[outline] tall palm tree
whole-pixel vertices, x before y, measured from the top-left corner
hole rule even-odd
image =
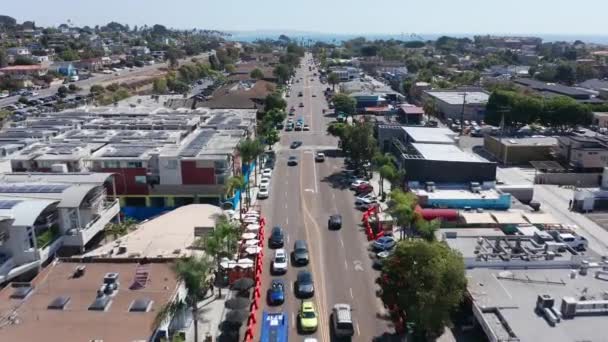
[[[242,163],[246,165],[250,168],[252,163],[264,152],[264,147],[261,141],[248,138],[242,141],[238,144],[237,149],[241,157]],[[247,186],[247,192],[250,193],[250,183],[248,179],[246,180]],[[256,175],[255,180],[257,185],[257,162],[256,165]],[[250,198],[248,198],[248,207],[250,204]]]
[[[187,294],[185,298],[169,303],[159,311],[155,318],[154,323],[155,327],[159,326],[164,320],[187,309],[191,310],[194,324],[194,341],[198,342],[198,322],[200,313],[198,303],[204,299],[204,296],[208,289],[207,279],[210,273],[211,269],[209,262],[203,258],[193,256],[181,259],[174,264],[173,269],[176,275],[184,284],[187,290]]]
[[[242,200],[242,196],[243,190],[245,186],[245,180],[243,176],[239,174],[240,175],[233,176],[229,178],[226,184],[226,196],[234,196],[235,191],[239,191],[239,204],[243,207]],[[243,211],[239,210],[239,217],[242,221],[242,212]],[[249,193],[247,192],[246,196],[249,197]]]
[[[332,72],[328,75],[327,82],[332,85],[332,91],[335,91],[335,85],[340,83],[340,79],[337,73]]]
[[[375,168],[378,172],[380,176],[380,191],[381,197],[384,193],[384,179],[388,179],[390,181],[396,177],[397,171],[395,165],[395,159],[393,155],[389,153],[377,153],[372,159],[373,164]]]
[[[195,243],[198,247],[202,247],[208,257],[215,259],[216,267],[219,271],[221,258],[226,257],[231,258],[237,252],[239,233],[239,229],[224,216],[221,216],[217,221],[212,232],[203,238],[196,241]],[[219,289],[220,293],[221,296],[221,289]]]

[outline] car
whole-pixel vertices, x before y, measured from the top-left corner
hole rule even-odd
[[[311,298],[314,294],[314,284],[311,272],[304,270],[298,271],[295,287],[296,291],[296,295],[300,298]]]
[[[358,197],[359,196],[371,193],[374,190],[372,185],[370,184],[362,184],[355,188],[355,193]]]
[[[269,247],[272,248],[282,248],[284,244],[284,234],[282,229],[280,226],[276,226],[272,228],[271,233],[269,239]]]
[[[278,279],[273,279],[267,291],[267,301],[269,305],[279,305],[283,303],[285,299],[285,287],[283,281]]]
[[[294,242],[294,246],[292,254],[293,258],[293,263],[296,265],[307,265],[309,261],[309,254],[307,245],[306,241],[302,240],[297,240]]]
[[[260,187],[269,187],[270,183],[270,178],[266,177],[262,177],[259,184]]]
[[[337,229],[341,229],[342,223],[342,219],[341,215],[337,214],[333,214],[335,215],[331,215],[328,220],[328,229],[332,230]]]
[[[315,161],[318,162],[324,162],[325,160],[325,154],[322,152],[317,152],[315,156]]]
[[[290,95],[288,91],[285,96],[288,97],[290,97]]]
[[[373,268],[378,270],[382,269],[383,266],[385,261],[389,256],[393,254],[394,248],[393,250],[377,252],[376,257],[373,261],[373,265],[372,266]]]
[[[393,237],[387,236],[383,236],[375,240],[372,244],[372,248],[377,251],[386,251],[390,250],[395,247],[396,243],[396,241]]]
[[[313,302],[309,300],[304,300],[306,301],[302,301],[298,314],[298,320],[299,327],[302,332],[315,332],[318,327],[318,315],[314,306]]]
[[[300,141],[294,141],[290,144],[290,148],[293,149],[295,149],[301,146],[302,144],[302,142]]]
[[[302,131],[302,129],[303,129],[301,124],[297,124],[296,123],[295,128],[294,130],[297,131]]]
[[[294,129],[294,128],[293,124],[287,124],[286,128],[285,126],[285,131],[293,131]]]
[[[305,124],[301,127],[303,127],[303,131],[310,131],[310,129],[309,125]]]
[[[272,169],[270,168],[264,168],[262,171],[262,177],[270,178],[272,174]]]
[[[283,129],[284,127],[284,123],[282,122],[280,122],[276,124],[276,129],[279,130]]]
[[[296,156],[289,156],[287,163],[288,166],[294,166],[298,165],[298,160]]]
[[[378,206],[378,204],[376,203],[363,203],[359,202],[361,203],[355,203],[355,208],[362,211],[366,211],[370,209],[371,208]]]
[[[317,96],[314,92],[312,95],[312,97],[316,97]]]
[[[365,184],[369,184],[369,182],[361,179],[358,179],[351,183],[350,188],[351,190],[355,190],[356,189],[361,185]]]
[[[287,272],[288,265],[286,252],[285,250],[281,248],[276,250],[274,256],[272,263],[272,270],[273,274],[283,274]]]
[[[257,198],[260,199],[267,199],[269,196],[269,188],[267,187],[261,187],[258,192],[257,194]]]
[[[370,193],[371,194],[368,194],[356,197],[355,203],[359,202],[364,203],[373,203],[377,202],[377,197]]]
[[[339,338],[352,337],[354,334],[354,327],[352,317],[352,311],[350,305],[342,303],[338,303],[333,306],[331,315],[332,329],[335,336]]]
[[[299,104],[299,107],[304,107],[304,105],[301,101]]]
[[[303,95],[304,94],[300,91],[299,93],[298,91],[298,97],[302,97]]]

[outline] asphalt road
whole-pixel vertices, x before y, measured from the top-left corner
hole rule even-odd
[[[354,208],[354,197],[352,192],[334,183],[332,176],[342,170],[343,158],[335,157],[328,149],[337,150],[337,140],[325,133],[327,124],[334,119],[321,113],[328,106],[322,93],[326,86],[320,83],[317,76],[311,82],[312,72],[308,72],[308,62],[313,58],[308,53],[303,61],[303,66],[298,71],[295,79],[304,78],[293,84],[287,106],[296,108],[296,118],[302,116],[306,124],[310,125],[311,130],[306,132],[283,132],[277,148],[277,159],[271,182],[271,194],[269,199],[261,201],[262,211],[268,221],[267,232],[275,225],[281,226],[286,234],[285,249],[290,254],[295,240],[302,239],[308,242],[311,260],[309,266],[297,268],[290,263],[288,272],[281,277],[286,285],[286,301],[282,306],[268,307],[264,304],[262,310],[287,313],[290,319],[290,341],[301,341],[306,337],[297,332],[297,314],[300,302],[293,292],[297,273],[301,268],[312,271],[315,287],[314,301],[319,315],[319,326],[317,332],[308,336],[316,337],[318,341],[330,341],[330,316],[332,306],[337,303],[347,303],[352,306],[355,325],[354,341],[369,341],[391,330],[387,321],[380,318],[383,314],[382,302],[376,297],[375,279],[378,273],[372,269],[368,248],[369,244],[360,225],[361,213]],[[263,303],[266,302],[266,290],[272,278],[270,271],[273,253],[266,244],[262,291]],[[335,231],[327,230],[328,215],[340,213],[343,219],[343,229]],[[324,150],[328,156],[324,163],[314,163],[315,152]],[[287,158],[292,155],[298,156],[298,166],[287,166]],[[298,140],[304,142],[300,148],[293,150],[289,148],[290,142]],[[297,97],[299,91],[303,91],[303,97]],[[298,106],[300,101],[305,105],[302,109]]]

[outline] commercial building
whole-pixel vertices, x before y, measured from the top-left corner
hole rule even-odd
[[[549,83],[527,78],[517,78],[512,81],[516,84],[535,91],[546,97],[561,96],[567,96],[576,100],[582,103],[603,103],[604,101],[593,96],[593,92],[585,89],[566,86],[554,83]]]
[[[337,75],[339,78],[340,82],[346,82],[354,79],[359,77],[361,73],[359,69],[354,67],[344,66],[334,66],[327,68],[329,69],[329,73],[333,73]]]
[[[14,79],[21,79],[25,77],[44,76],[48,71],[48,67],[41,65],[16,65],[12,66],[8,66],[0,69],[0,73],[2,73]]]
[[[557,138],[557,145],[554,151],[555,157],[575,169],[583,171],[601,171],[604,167],[608,165],[608,139],[599,136],[595,137],[577,136],[561,136]]]
[[[425,113],[422,107],[406,104],[405,104],[398,107],[397,114],[399,121],[407,125],[418,125],[422,122]]]
[[[92,239],[110,222],[117,216],[120,210],[118,201],[107,195],[107,189],[114,189],[112,174],[106,173],[9,173],[0,175],[0,215],[2,219],[0,232],[2,242],[0,246],[0,284],[26,273],[37,271],[40,266],[52,258],[54,254],[62,248],[68,251],[83,251]]]
[[[606,264],[601,257],[590,251],[579,253],[556,242],[544,242],[530,235],[469,234],[463,229],[443,234],[443,239],[448,245],[462,254],[466,268],[467,290],[466,303],[470,304],[475,319],[490,341],[550,341],[563,342],[577,340],[598,341],[604,339],[603,327],[608,306],[605,294]]]
[[[505,165],[527,165],[531,161],[540,161],[553,160],[553,151],[557,146],[557,139],[552,137],[524,138],[502,138],[486,135],[484,138],[484,148],[495,157],[498,162]]]
[[[467,90],[441,90],[439,91],[429,90],[424,92],[423,98],[428,98],[435,102],[437,109],[444,118],[449,118],[461,120],[483,120],[485,116],[486,105],[489,98],[489,94],[483,91]]]
[[[378,125],[378,141],[382,150],[393,154],[399,167],[407,170],[406,179],[411,182],[465,183],[474,182],[494,182],[496,174],[496,164],[485,161],[469,153],[465,152],[455,145],[455,133],[446,128],[415,127],[394,125]]]
[[[15,283],[2,289],[0,293],[0,333],[5,341],[38,341],[42,340],[51,342],[70,341],[158,341],[169,336],[169,331],[179,331],[184,325],[186,319],[189,315],[185,310],[169,316],[159,324],[155,324],[157,315],[169,304],[183,299],[187,293],[181,281],[178,280],[169,263],[139,263],[138,258],[119,262],[95,262],[87,263],[64,260],[53,263],[29,283]]]
[[[497,191],[494,187],[493,182],[477,183],[467,185],[453,184],[437,184],[433,182],[429,183],[411,182],[409,187],[418,199],[418,203],[421,207],[428,208],[473,209],[479,209],[506,210],[510,208],[511,204],[511,195]]]

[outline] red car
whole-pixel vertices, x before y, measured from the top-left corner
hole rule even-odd
[[[370,193],[374,190],[372,185],[370,184],[365,183],[360,185],[356,188],[355,189],[356,196],[363,195]]]

